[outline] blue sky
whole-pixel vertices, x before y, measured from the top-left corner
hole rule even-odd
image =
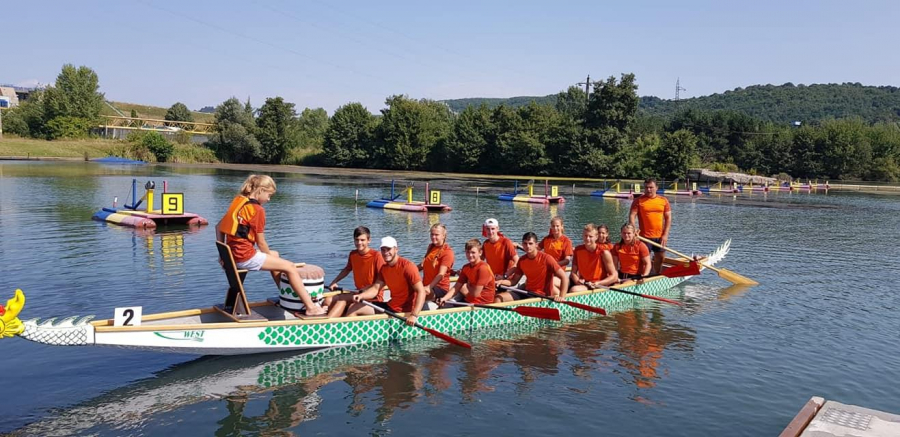
[[[734,2],[695,0],[671,1],[561,1],[349,2],[265,0],[231,1],[106,0],[78,2],[35,0],[3,0],[6,56],[0,65],[0,82],[17,84],[52,83],[64,63],[89,66],[99,74],[101,89],[109,100],[167,106],[179,100],[192,109],[216,105],[233,95],[259,106],[266,97],[281,96],[299,107],[323,107],[330,112],[348,102],[359,101],[376,113],[388,95],[406,94],[414,98],[510,97],[520,95],[545,95],[563,90],[590,75],[594,80],[633,71],[641,94],[673,98],[676,78],[680,78],[684,97],[701,96],[755,84],[859,82],[868,85],[900,85],[899,27],[900,1],[757,1]]]

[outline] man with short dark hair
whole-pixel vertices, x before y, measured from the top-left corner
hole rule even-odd
[[[512,284],[517,284],[524,275],[526,279],[525,289],[534,293],[550,297],[559,302],[566,296],[569,283],[568,276],[563,268],[548,254],[539,250],[537,234],[529,232],[523,235],[522,244],[526,254],[518,259],[513,275],[509,279]],[[511,294],[516,292],[505,292],[497,294],[496,302],[508,302],[520,298]],[[560,285],[555,284],[557,278]]]

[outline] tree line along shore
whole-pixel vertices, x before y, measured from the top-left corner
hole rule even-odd
[[[540,177],[643,178],[684,179],[688,169],[701,167],[721,171],[739,171],[751,174],[789,178],[900,182],[900,127],[896,121],[867,121],[860,117],[832,118],[796,124],[761,120],[737,111],[684,109],[665,116],[651,116],[640,111],[635,75],[626,74],[593,83],[591,95],[575,86],[559,93],[552,105],[533,102],[522,106],[467,106],[458,113],[442,102],[399,95],[389,96],[377,115],[358,103],[346,103],[329,116],[323,108],[306,108],[298,113],[296,106],[280,97],[267,98],[260,108],[232,97],[216,107],[209,141],[201,145],[190,144],[190,138],[173,142],[154,131],[137,131],[124,141],[105,141],[92,137],[105,99],[99,91],[99,78],[91,68],[65,65],[53,86],[38,91],[17,107],[3,112],[4,141],[0,142],[0,156],[37,156],[52,152],[68,156],[81,146],[85,155],[101,154],[161,162],[210,162],[260,164],[293,164],[335,167],[496,174],[520,174]],[[165,113],[166,121],[193,121],[192,112],[178,102]],[[54,146],[41,145],[51,139]]]

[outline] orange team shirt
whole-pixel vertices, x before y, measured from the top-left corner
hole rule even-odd
[[[454,253],[451,247],[446,243],[441,247],[437,247],[429,244],[426,255],[422,263],[423,267],[423,285],[430,284],[433,279],[437,276],[440,266],[446,266],[448,270],[436,287],[449,291],[450,285],[449,273],[452,269],[455,259]]]
[[[516,256],[516,248],[514,243],[509,239],[505,237],[501,237],[495,244],[486,239],[483,245],[484,258],[495,275],[501,275],[506,272],[510,261]]]
[[[579,275],[583,281],[595,282],[600,280],[607,275],[604,271],[602,257],[604,251],[599,244],[594,251],[590,251],[583,244],[578,246],[574,250],[574,254],[573,263],[577,266]]]
[[[529,291],[549,296],[552,284],[554,273],[561,268],[556,261],[550,256],[543,252],[538,252],[535,258],[531,259],[526,255],[520,257],[515,272],[526,275],[526,284],[525,288]]]
[[[470,293],[466,297],[466,302],[477,304],[486,304],[493,303],[496,291],[494,274],[488,265],[483,261],[479,261],[474,267],[468,263],[464,266],[459,274],[458,281],[459,284],[469,284]],[[470,291],[478,285],[483,287],[479,297],[476,298]]]
[[[606,242],[608,243],[597,243],[597,245],[600,249],[604,250],[613,251],[615,244],[610,242]]]
[[[664,214],[671,211],[669,201],[664,196],[656,196],[653,200],[643,195],[634,200],[630,209],[631,212],[637,211],[641,236],[647,238],[660,238],[664,230]]]
[[[543,251],[552,257],[557,261],[561,261],[565,258],[573,255],[573,248],[572,241],[567,236],[563,235],[556,239],[554,239],[548,235],[542,239],[539,246]]]
[[[246,239],[235,236],[228,235],[226,238],[227,243],[231,250],[236,263],[244,262],[249,260],[255,255],[257,251],[254,246],[254,243]],[[246,204],[244,208],[256,208],[256,213],[248,222],[251,234],[257,234],[264,233],[266,220],[264,208],[260,205],[251,201],[251,203]]]
[[[391,300],[386,303],[393,311],[404,312],[412,311],[416,296],[413,287],[416,283],[422,282],[417,266],[412,262],[407,259],[400,257],[397,263],[393,267],[385,263],[379,272],[379,276],[391,291]]]
[[[380,251],[369,248],[368,252],[364,255],[360,255],[357,250],[351,251],[348,257],[348,265],[351,269],[353,274],[354,284],[357,290],[362,290],[368,287],[374,283],[376,274],[385,263]],[[375,300],[379,302],[383,302],[384,286],[379,290]]]
[[[619,261],[619,269],[622,273],[633,274],[635,275],[640,273],[640,266],[642,258],[649,256],[649,250],[646,245],[639,241],[632,245],[625,245],[621,243],[617,243],[613,252],[614,256],[618,257]]]

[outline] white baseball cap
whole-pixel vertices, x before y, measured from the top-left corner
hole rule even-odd
[[[499,229],[499,224],[496,218],[489,218],[484,222],[484,226],[491,227],[498,227]]]
[[[380,247],[382,248],[386,247],[393,248],[399,247],[398,246],[396,239],[390,236],[386,236],[388,237],[383,237],[381,240]]]

